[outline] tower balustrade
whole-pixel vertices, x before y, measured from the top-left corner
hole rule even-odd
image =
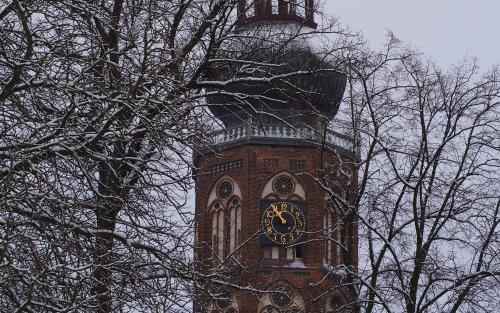
[[[269,21],[275,20],[286,21],[296,21],[310,27],[314,28],[318,27],[314,20],[314,0],[256,0],[252,1],[244,0],[240,0],[238,6],[238,23],[240,26],[266,20]]]

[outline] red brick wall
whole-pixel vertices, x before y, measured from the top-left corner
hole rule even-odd
[[[223,154],[210,153],[196,158],[195,165],[198,169],[196,176],[196,207],[198,234],[198,259],[202,264],[212,254],[208,248],[211,238],[211,216],[207,210],[207,202],[209,194],[215,183],[224,175],[228,175],[238,183],[242,192],[242,240],[245,241],[259,230],[260,197],[265,184],[275,175],[284,171],[294,174],[294,170],[290,169],[290,160],[305,160],[304,172],[312,174],[322,168],[321,164],[337,165],[339,161],[336,154],[313,147],[299,147],[252,145],[245,145],[226,150]],[[315,284],[321,281],[325,274],[323,267],[325,252],[323,241],[314,239],[322,235],[325,191],[318,186],[309,175],[294,175],[304,188],[306,193],[308,210],[307,215],[308,232],[317,233],[308,235],[308,240],[314,240],[304,245],[304,262],[307,268],[288,268],[278,266],[286,264],[287,260],[264,261],[258,235],[249,241],[241,252],[240,262],[247,268],[241,272],[234,275],[234,281],[257,288],[265,289],[276,281],[288,281],[302,296],[306,302],[307,312],[323,312],[325,300],[312,301],[325,291],[338,284],[339,277],[329,277],[316,287],[310,287],[311,283]],[[257,313],[258,298],[249,293],[233,293],[238,297],[240,313]],[[203,174],[204,170],[212,166],[242,159],[242,167],[217,173]],[[347,198],[351,201],[356,185],[348,187],[345,178],[339,177],[339,183],[347,192]],[[357,230],[354,226],[352,248],[353,265],[357,265]],[[353,171],[351,158],[343,157],[344,166]],[[277,167],[270,166],[266,159],[278,159]],[[286,258],[283,248],[280,257]],[[207,272],[208,267],[199,266]]]

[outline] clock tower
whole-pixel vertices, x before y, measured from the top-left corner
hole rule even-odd
[[[335,124],[331,122],[338,110],[346,85],[346,78],[314,50],[314,0],[257,0],[250,2],[239,0],[237,27],[231,49],[226,49],[211,70],[212,79],[226,82],[217,90],[209,90],[209,109],[225,126],[214,134],[213,146],[194,152],[196,191],[196,260],[199,271],[215,278],[197,282],[194,312],[284,313],[313,312],[356,312],[356,297],[350,272],[355,272],[357,265],[357,226],[355,216],[346,208],[355,198],[357,175],[355,170],[356,146],[354,139],[335,131]],[[282,34],[300,34],[293,37]],[[226,60],[239,60],[230,64]]]

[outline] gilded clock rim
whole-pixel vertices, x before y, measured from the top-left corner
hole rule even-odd
[[[296,237],[292,240],[283,241],[279,241],[270,236],[266,230],[264,234],[267,238],[269,240],[275,244],[282,245],[287,245],[294,244],[302,238],[306,231],[306,217],[303,211],[299,207],[296,203],[290,201],[282,200],[277,200],[269,203],[265,208],[262,215],[261,220],[261,224],[264,229],[265,227],[265,212],[271,209],[272,205],[275,204],[285,203],[294,207],[299,213],[299,217],[294,216],[291,212],[284,212],[290,215],[293,219],[295,224],[293,229],[289,232],[285,233],[276,230],[272,222],[277,216],[276,214],[271,218],[270,225],[272,228],[274,234],[279,234],[282,238],[291,234],[297,229],[297,219],[300,217],[302,226],[299,229]]]

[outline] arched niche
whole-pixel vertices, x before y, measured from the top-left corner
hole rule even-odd
[[[225,293],[220,295],[211,301],[210,302],[207,312],[214,313],[221,313],[219,312],[228,313],[238,313],[239,311],[239,305],[235,297],[229,293]]]
[[[324,263],[327,264],[337,265],[342,264],[342,254],[343,238],[342,234],[343,230],[343,224],[342,213],[329,191],[325,193],[324,206],[325,208],[323,218],[324,248]],[[337,196],[345,200],[345,192],[339,183],[334,183],[330,186],[330,190]]]
[[[304,189],[301,183],[291,174],[287,172],[282,172],[275,175],[269,179],[262,190],[261,199],[277,199],[293,201],[306,201],[306,194]],[[293,185],[290,187],[287,185],[289,184]]]
[[[261,200],[273,200],[292,201],[303,202],[307,200],[306,194],[304,188],[297,178],[285,171],[276,174],[269,178],[265,184],[261,192]],[[263,259],[272,260],[276,260],[280,258],[286,258],[287,262],[293,263],[297,266],[303,266],[304,250],[303,245],[296,245],[291,247],[288,247],[284,250],[277,246],[269,247],[263,247]]]
[[[242,217],[242,204],[241,189],[238,183],[231,177],[226,175],[222,177],[213,185],[208,198],[207,205],[210,217],[211,233],[211,246],[213,254],[214,265],[225,262],[228,257],[234,257],[238,258],[240,256],[239,247],[241,243]]]
[[[299,291],[293,286],[287,282],[282,281],[274,284],[268,288],[269,291],[261,296],[258,306],[257,313],[279,313],[283,312],[306,313],[305,302]]]
[[[352,312],[352,308],[350,303],[349,302],[349,297],[347,296],[340,289],[338,290],[333,291],[335,292],[330,293],[326,300],[325,307],[325,312],[330,313],[348,313]]]
[[[241,189],[239,185],[236,180],[229,176],[224,175],[213,185],[208,197],[207,203],[207,207],[210,208],[215,201],[219,201],[224,207],[228,204],[229,200],[230,200],[236,197],[242,198],[241,193]],[[232,191],[228,196],[220,194],[223,186],[228,183],[232,185]]]

